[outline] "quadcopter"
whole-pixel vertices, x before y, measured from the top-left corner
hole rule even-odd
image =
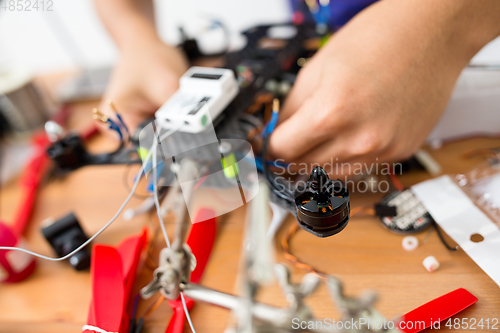
[[[219,173],[219,179],[212,177],[201,185],[223,188],[229,185],[223,171],[228,163],[240,163],[249,150],[260,152],[254,157],[257,171],[267,182],[271,190],[271,202],[296,216],[301,228],[318,237],[332,236],[343,230],[348,223],[350,210],[348,190],[342,181],[329,179],[324,170],[314,169],[307,183],[299,188],[291,181],[274,175],[272,169],[280,164],[276,161],[270,160],[267,154],[269,139],[278,120],[279,104],[287,95],[301,67],[318,50],[318,41],[321,37],[311,25],[282,24],[257,26],[242,33],[247,39],[247,45],[239,51],[227,53],[222,68],[192,67],[180,78],[180,89],[155,113],[155,119],[149,119],[139,126],[134,133],[129,133],[116,107],[110,102],[114,115],[114,120],[94,108],[94,119],[106,124],[120,135],[120,146],[113,152],[95,155],[90,153],[84,148],[83,141],[77,134],[71,134],[56,141],[46,151],[60,172],[68,172],[87,165],[122,164],[141,164],[148,149],[144,141],[152,142],[140,137],[143,132],[149,131],[152,123],[164,129],[176,130],[175,140],[169,139],[161,143],[164,149],[171,157],[179,154],[197,156],[199,162],[206,162],[211,174]],[[175,176],[165,161],[161,175],[167,185]],[[283,38],[274,38],[276,29],[288,31]],[[211,146],[204,145],[208,139]]]

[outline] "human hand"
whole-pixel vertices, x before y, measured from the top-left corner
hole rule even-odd
[[[288,162],[321,163],[346,164],[338,170],[326,170],[332,173],[347,174],[353,171],[347,164],[398,161],[410,156],[423,142],[444,111],[458,76],[469,60],[490,38],[476,32],[469,38],[471,26],[463,26],[459,17],[474,17],[473,11],[453,6],[463,2],[394,1],[384,0],[367,9],[336,34],[302,69],[280,115],[280,122],[270,139],[270,150],[274,157],[283,159]]]
[[[170,96],[177,90],[180,78],[188,68],[187,60],[181,50],[165,44],[158,39],[136,42],[133,47],[122,50],[121,56],[112,74],[100,108],[105,112],[109,106],[103,101],[112,100],[122,115],[125,123],[133,131],[144,119],[151,117],[158,108],[167,101]]]

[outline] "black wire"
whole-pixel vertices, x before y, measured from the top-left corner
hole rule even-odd
[[[439,227],[435,221],[433,224],[433,225],[436,231],[439,238],[442,243],[447,249],[451,251],[455,251],[458,250],[459,246],[452,247],[447,243],[442,234],[439,228]]]
[[[135,333],[141,333],[144,325],[144,319],[142,316],[138,321],[135,329]]]
[[[263,174],[267,182],[274,194],[283,199],[289,202],[294,203],[293,193],[291,191],[286,185],[282,186],[285,188],[286,194],[282,194],[282,189],[280,189],[276,183],[276,178],[272,174],[268,167],[266,158],[268,146],[269,142],[270,134],[265,136],[261,155],[262,163]]]

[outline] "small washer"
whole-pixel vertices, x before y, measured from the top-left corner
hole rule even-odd
[[[419,242],[417,238],[413,236],[405,236],[402,241],[402,245],[403,249],[407,251],[411,251],[415,250],[418,247],[419,243]]]

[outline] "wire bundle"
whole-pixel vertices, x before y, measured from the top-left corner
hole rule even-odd
[[[269,122],[264,129],[263,133],[264,141],[261,158],[262,162],[262,166],[263,174],[273,194],[279,198],[286,201],[288,205],[294,205],[294,196],[293,192],[290,188],[292,184],[284,179],[279,179],[273,174],[269,168],[266,157],[268,148],[269,142],[270,137],[276,126],[278,121],[279,109],[280,109],[279,100],[275,98],[273,101],[273,110],[271,118]]]
[[[100,111],[96,108],[92,109],[93,115],[93,119],[94,119],[104,124],[107,124],[111,130],[114,130],[119,135],[120,141],[124,141],[124,132],[126,135],[127,142],[130,138],[130,134],[128,129],[117,109],[113,102],[109,99],[107,102],[115,117],[116,121],[107,116]]]
[[[155,140],[148,154],[144,159],[143,163],[139,171],[133,186],[128,196],[115,214],[107,223],[85,242],[73,251],[66,255],[65,256],[56,258],[43,255],[23,248],[15,247],[10,247],[0,246],[0,250],[7,250],[20,251],[42,259],[56,262],[59,261],[63,261],[69,258],[87,246],[111,225],[118,217],[122,212],[134,194],[137,188],[142,175],[145,170],[145,167],[151,158],[153,159],[153,163],[156,162],[156,151],[157,143]],[[166,242],[169,248],[170,244],[166,230],[161,216],[158,196],[157,175],[155,171],[155,174],[153,183],[154,187],[154,193],[153,193],[158,216],[160,221],[160,225]],[[193,333],[196,333],[186,304],[185,298],[183,293],[181,293],[181,298],[186,317]],[[159,139],[160,141],[166,138],[166,137],[179,130],[179,128],[173,129],[162,135]]]

